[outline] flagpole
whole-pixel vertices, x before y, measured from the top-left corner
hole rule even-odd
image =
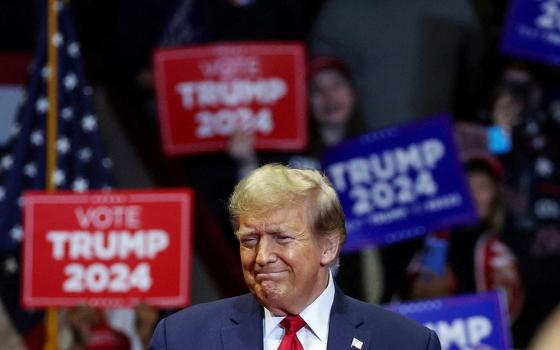
[[[55,40],[58,30],[58,17],[56,0],[48,0],[47,7],[48,18],[47,23],[48,28],[46,42],[47,46],[48,72],[48,81],[47,90],[49,107],[47,117],[47,126],[46,155],[47,159],[46,166],[46,191],[51,192],[56,190],[55,174],[57,163],[56,143],[57,137],[58,97],[58,80],[57,82],[58,74],[57,70],[58,66],[58,46]],[[56,308],[52,307],[47,309],[46,320],[46,340],[44,350],[56,350],[58,347],[58,316]]]
[[[54,176],[57,160],[56,148],[58,103],[57,88],[57,65],[58,67],[57,46],[53,41],[58,30],[57,12],[55,6],[56,0],[48,0],[48,32],[47,37],[49,77],[48,80],[48,101],[49,105],[47,117],[47,145],[46,149],[47,155],[46,178],[46,187],[47,191],[54,191],[56,187]]]

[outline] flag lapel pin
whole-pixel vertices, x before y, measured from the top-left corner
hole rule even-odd
[[[363,343],[363,342],[355,338],[353,338],[352,342],[351,347],[358,349],[362,349]]]

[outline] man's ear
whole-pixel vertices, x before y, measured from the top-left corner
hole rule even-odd
[[[323,237],[322,241],[321,264],[324,266],[329,266],[333,265],[338,257],[340,249],[340,235],[336,233],[332,233]]]

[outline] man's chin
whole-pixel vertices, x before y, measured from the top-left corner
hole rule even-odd
[[[267,281],[260,283],[256,289],[253,294],[258,298],[260,302],[266,306],[269,305],[277,305],[282,304],[282,300],[285,300],[286,294],[282,288],[278,284],[271,281]]]

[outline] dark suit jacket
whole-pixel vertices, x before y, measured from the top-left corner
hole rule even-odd
[[[250,293],[240,296],[193,306],[167,317],[159,322],[153,336],[150,349],[157,350],[195,349],[226,350],[263,350],[263,308]],[[337,289],[330,316],[328,342],[328,350],[351,349],[353,338],[363,342],[362,350],[440,350],[440,343],[434,332],[408,319],[379,307],[350,298]]]

